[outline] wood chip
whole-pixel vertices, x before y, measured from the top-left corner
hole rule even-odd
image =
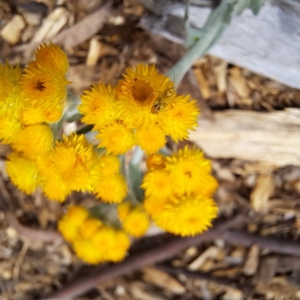
[[[233,267],[231,268],[230,268],[222,270],[222,269],[212,272],[212,275],[218,277],[236,278],[237,278],[241,271],[240,267]]]
[[[223,94],[227,89],[227,69],[228,63],[224,61],[220,60],[218,64],[212,66],[212,71],[213,71],[216,78],[217,87],[220,94]]]
[[[99,59],[102,47],[101,43],[97,38],[93,38],[90,40],[90,44],[88,53],[86,63],[87,66],[93,66],[97,64],[98,59]]]
[[[259,257],[259,247],[255,244],[251,246],[251,247],[248,254],[247,259],[244,266],[244,274],[248,276],[253,276],[256,272],[258,267]]]
[[[257,286],[258,290],[269,284],[270,281],[274,275],[276,271],[278,261],[278,257],[265,257],[260,264],[259,272],[258,272],[256,280],[257,280],[258,284]]]
[[[229,291],[228,289],[224,295],[223,295],[221,299],[224,300],[243,300],[244,298],[243,292],[239,290],[233,289],[229,289]]]
[[[151,267],[147,267],[142,270],[145,275],[145,279],[155,285],[159,286],[159,287],[167,290],[174,294],[183,294],[186,290],[184,286],[177,280],[168,274]]]
[[[12,45],[16,44],[19,40],[21,35],[22,30],[25,28],[26,24],[23,18],[19,15],[15,15],[10,22],[7,23],[4,27],[1,32],[1,37],[7,42]]]
[[[231,75],[228,78],[229,83],[232,85],[235,91],[239,97],[244,98],[248,98],[250,94],[250,90],[247,84],[246,80],[243,75],[240,68],[234,67],[234,68],[230,70]]]
[[[203,99],[207,99],[210,98],[210,88],[208,80],[206,79],[204,74],[200,68],[195,68],[194,70],[193,68],[194,74],[199,85],[199,86]]]
[[[65,26],[68,21],[70,15],[69,11],[62,7],[58,7],[50,14],[44,19],[43,23],[37,32],[32,40],[32,43],[38,43],[46,39],[52,38],[54,36]]]
[[[28,25],[37,26],[41,23],[42,18],[42,14],[38,13],[31,12],[27,11],[23,11],[22,14]]]
[[[160,297],[155,294],[152,294],[145,289],[146,285],[145,284],[141,282],[135,281],[130,284],[130,291],[133,297],[132,299],[141,300],[166,300]]]
[[[222,249],[219,248],[215,246],[211,246],[206,250],[198,257],[191,263],[189,264],[187,268],[192,271],[199,270],[206,260],[210,258],[216,258],[219,254]]]
[[[274,185],[273,181],[272,176],[269,172],[268,174],[262,174],[258,177],[255,188],[252,191],[250,196],[251,204],[252,208],[256,211],[262,213],[266,213],[268,210],[269,203],[269,199],[272,194],[274,189]]]

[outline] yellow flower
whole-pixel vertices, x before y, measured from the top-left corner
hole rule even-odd
[[[40,68],[41,68],[48,72],[52,72],[57,73],[57,72],[63,75],[67,72],[69,66],[68,59],[68,58],[64,51],[57,45],[55,45],[51,43],[48,45],[44,43],[36,50],[35,54],[36,62]]]
[[[101,221],[95,218],[88,218],[81,224],[80,231],[81,236],[85,238],[92,238],[92,237],[99,229],[102,225]]]
[[[135,69],[128,68],[123,76],[125,78],[120,80],[116,88],[117,97],[120,101],[118,102],[120,113],[124,119],[125,122],[130,124],[137,128],[141,126],[145,123],[150,125],[156,121],[159,114],[152,114],[151,109],[158,96],[166,89],[174,88],[174,85],[166,75],[159,74],[154,65],[150,66],[146,65],[138,65]]]
[[[143,236],[149,227],[150,223],[150,221],[148,216],[144,210],[140,206],[134,207],[131,204],[127,202],[128,203],[123,203],[118,206],[118,215],[121,222],[125,231],[126,232],[132,236],[138,238]]]
[[[65,239],[66,240],[69,242],[73,242],[76,238],[79,232],[80,227],[78,226],[73,226],[70,222],[67,216],[64,216],[63,218],[59,220],[58,225],[58,229]]]
[[[114,229],[107,226],[102,226],[99,230],[94,236],[92,240],[94,247],[94,251],[102,255],[102,261],[109,261],[116,262],[121,261],[125,257],[128,250],[130,246],[130,241],[128,237],[124,231]]]
[[[73,134],[68,137],[64,137],[62,141],[58,141],[53,149],[39,161],[39,167],[45,186],[51,179],[50,174],[56,174],[57,178],[61,180],[61,183],[66,185],[70,190],[83,191],[93,191],[92,184],[94,180],[92,173],[93,166],[95,162],[95,156],[93,155],[92,146],[88,144],[84,136],[85,135],[79,135]]]
[[[128,127],[120,121],[116,121],[108,125],[100,131],[97,137],[100,141],[98,147],[102,147],[106,148],[107,153],[111,153],[116,155],[125,153],[132,148],[135,144],[134,133],[132,129]]]
[[[119,205],[118,204],[117,210],[118,216],[121,221],[123,221],[129,214],[132,208],[132,205],[128,202],[124,202]]]
[[[127,194],[127,187],[126,182],[123,176],[119,174],[115,174],[115,175],[101,177],[101,178],[94,186],[94,192],[98,198],[105,202],[112,203],[120,203],[124,199]]]
[[[155,152],[164,146],[166,142],[164,133],[159,127],[154,125],[150,126],[145,125],[136,130],[136,139],[137,143],[141,148],[145,150],[146,153],[151,154]]]
[[[195,149],[189,149],[187,146],[183,149],[178,151],[178,153],[171,157],[167,158],[166,166],[166,170],[170,173],[170,180],[174,186],[174,192],[180,194],[189,194],[197,192],[203,191],[203,195],[210,197],[215,191],[218,185],[217,182],[209,173],[211,170],[211,165],[209,160],[205,158],[202,151]]]
[[[188,131],[197,127],[197,122],[200,111],[195,100],[190,101],[190,96],[184,96],[180,95],[175,98],[172,102],[171,108],[167,110],[162,111],[160,115],[160,122],[162,129],[166,135],[170,136],[176,141],[186,139],[188,138]]]
[[[58,228],[61,233],[67,241],[72,242],[73,242],[78,235],[82,225],[88,217],[89,215],[88,211],[84,207],[78,206],[71,206],[70,208],[69,206],[67,213],[59,220],[58,224]]]
[[[165,143],[165,136],[169,135],[176,140],[182,140],[188,136],[188,130],[192,129],[197,126],[197,120],[199,112],[195,101],[190,101],[190,96],[177,96],[174,84],[169,78],[159,73],[154,66],[147,66],[139,65],[134,69],[127,69],[123,79],[120,80],[116,88],[116,93],[118,100],[117,104],[119,110],[119,114],[126,125],[136,129],[136,143],[148,153],[153,153],[159,150]]]
[[[85,262],[91,264],[97,264],[103,261],[102,253],[95,246],[92,239],[89,238],[79,237],[75,239],[73,244],[76,255],[80,258]]]
[[[69,221],[72,225],[77,226],[81,226],[84,221],[88,218],[89,214],[88,210],[85,208],[81,206],[73,205],[75,206],[70,206],[68,209],[67,214],[66,214],[69,219]]]
[[[26,127],[19,132],[12,144],[12,148],[17,151],[21,153],[25,157],[32,159],[36,159],[39,156],[43,156],[52,149],[54,139],[52,131],[48,125],[38,124],[37,125],[33,125]]]
[[[145,191],[145,195],[148,196],[152,196],[158,198],[163,198],[168,197],[173,194],[173,183],[170,178],[170,173],[165,170],[159,169],[157,170],[151,171],[146,173],[143,179],[142,187]]]
[[[120,169],[120,161],[117,156],[111,155],[101,155],[99,159],[99,164],[101,169],[101,173],[105,176],[109,176],[114,175],[119,173]]]
[[[10,118],[14,117],[15,118],[19,118],[20,112],[22,108],[22,99],[20,89],[21,71],[19,66],[14,67],[7,64],[4,65],[0,63],[0,114]],[[3,126],[1,122],[1,127]]]
[[[50,154],[45,155],[45,156],[37,158],[37,164],[41,178],[41,182],[43,192],[48,199],[61,202],[65,201],[67,196],[71,193],[71,189],[64,183],[62,179],[56,171],[53,166],[52,162],[52,158]]]
[[[64,202],[69,195],[70,195],[72,191],[69,186],[64,183],[60,177],[55,173],[55,171],[49,169],[49,170],[46,176],[41,174],[42,186],[42,188],[43,192],[48,199],[53,201]]]
[[[108,124],[112,123],[117,118],[116,101],[115,95],[114,91],[110,85],[106,86],[102,83],[97,84],[99,85],[94,85],[91,90],[85,92],[81,99],[81,103],[78,108],[80,113],[85,116],[81,120],[87,124],[94,124],[96,129],[100,130]]]
[[[20,131],[21,129],[21,125],[20,120],[13,116],[9,116],[5,113],[1,112],[0,115],[0,141],[1,139],[3,143],[9,144],[13,142]]]
[[[118,230],[116,230],[115,233],[115,245],[107,254],[107,260],[110,261],[114,262],[118,262],[122,261],[125,257],[130,246],[130,241],[127,235],[124,231]]]
[[[60,104],[56,105],[47,105],[39,107],[35,107],[31,105],[27,104],[22,112],[21,117],[22,123],[25,125],[29,125],[41,123],[45,122],[48,123],[53,123],[60,119],[63,113],[64,107],[64,106]]]
[[[11,180],[13,184],[19,188],[19,189],[27,194],[33,193],[40,184],[40,179],[37,167],[35,162],[26,158],[25,158],[14,152],[7,157],[6,168],[7,173]]]
[[[45,118],[45,122],[54,122],[58,121],[61,117],[65,103],[66,97],[66,87],[69,82],[64,78],[64,75],[58,74],[53,73],[48,70],[40,69],[37,64],[30,64],[24,71],[21,82],[22,91],[25,98],[26,106],[30,109],[39,109],[42,113]],[[51,112],[53,109],[55,112],[53,115]],[[56,112],[62,112],[59,114]]]
[[[152,217],[154,217],[160,214],[165,210],[165,206],[166,206],[169,200],[169,198],[165,197],[161,197],[147,196],[144,200],[143,204],[144,206],[145,211]]]
[[[21,70],[18,66],[16,67],[11,66],[6,63],[4,65],[0,63],[0,137],[3,143],[11,143],[19,132],[21,128],[20,118],[20,114],[23,107],[23,104],[20,89]]]
[[[167,203],[165,207],[164,211],[154,216],[154,220],[156,224],[160,227],[164,229],[168,232],[178,235],[185,236],[192,236],[201,233],[206,230],[212,225],[211,221],[216,218],[218,213],[218,209],[215,203],[212,199],[199,196],[193,196],[187,197],[188,196],[180,198],[174,198]]]

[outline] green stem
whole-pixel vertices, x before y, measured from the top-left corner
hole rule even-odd
[[[171,70],[168,71],[166,75],[170,77],[174,74],[175,78],[174,79],[175,85],[178,86],[184,76],[192,66],[197,59],[202,56],[206,54],[212,45],[213,46],[220,37],[230,21],[232,14],[237,3],[240,8],[240,5],[245,3],[249,0],[222,0],[222,1],[217,8],[213,10],[202,29],[199,29],[199,33],[200,39],[198,39],[190,49]]]

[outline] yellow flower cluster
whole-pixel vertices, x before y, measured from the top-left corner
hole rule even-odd
[[[142,206],[134,206],[130,203],[128,202],[124,202],[119,205],[118,206],[118,214],[119,220],[120,220],[125,231],[126,232],[130,235],[136,238],[139,238],[143,236],[146,232],[150,225],[150,220],[148,215],[144,210]]]
[[[41,180],[42,189],[48,198],[52,200],[64,201],[69,194],[73,191],[94,192],[102,201],[112,203],[119,203],[124,199],[127,193],[127,186],[124,177],[119,173],[120,167],[120,163],[117,157],[112,155],[99,155],[87,141],[84,135],[79,135],[73,134],[67,137],[64,137],[62,141],[57,141],[52,150],[46,155],[39,157],[37,164]]]
[[[36,51],[35,56],[36,60],[29,63],[28,67],[21,72],[20,67],[13,67],[7,64],[4,65],[0,64],[0,138],[3,143],[10,144],[13,151],[8,157],[7,166],[7,172],[13,183],[26,193],[30,194],[35,190],[40,183],[40,177],[37,168],[36,161],[38,157],[45,155],[50,151],[54,143],[54,138],[49,123],[56,122],[61,118],[64,108],[67,93],[66,88],[68,82],[65,78],[68,67],[68,60],[66,55],[57,45],[50,44],[48,45],[43,45]]]
[[[98,131],[97,138],[100,140],[99,147],[105,147],[106,151],[116,154],[124,154],[135,145],[139,145],[146,153],[151,154],[156,152],[166,144],[166,136],[170,136],[176,141],[184,139],[188,137],[188,130],[193,129],[197,124],[197,120],[199,112],[195,101],[191,101],[189,96],[178,96],[173,82],[166,76],[158,73],[157,69],[153,66],[147,66],[139,65],[133,69],[127,68],[124,78],[120,80],[115,88],[100,83],[93,86],[91,90],[85,92],[81,99],[82,103],[79,106],[79,110],[84,116],[82,119],[83,122],[94,125],[94,130]]]
[[[211,221],[217,216],[218,209],[215,203],[211,197],[215,191],[218,185],[214,177],[210,175],[211,169],[210,161],[204,157],[203,153],[199,150],[186,147],[169,157],[165,157],[159,154],[155,154],[149,157],[147,161],[148,170],[144,177],[142,186],[145,190],[145,197],[144,205],[145,209],[153,219],[156,224],[160,227],[171,233],[183,236],[195,235],[203,232],[211,225]]]
[[[17,67],[0,64],[0,140],[11,146],[12,152],[7,156],[6,169],[12,182],[21,190],[29,194],[40,188],[49,199],[62,202],[74,191],[93,193],[104,202],[118,205],[114,206],[103,205],[117,210],[118,222],[124,229],[114,229],[81,206],[71,206],[57,226],[65,239],[71,243],[77,255],[85,261],[92,264],[108,261],[117,262],[124,258],[130,245],[129,236],[136,238],[142,237],[150,226],[150,216],[157,225],[168,232],[184,236],[194,235],[205,231],[219,212],[212,196],[217,187],[217,182],[211,174],[211,165],[200,150],[185,148],[168,157],[155,153],[166,144],[166,136],[171,137],[175,142],[188,138],[188,131],[196,127],[199,111],[195,100],[191,100],[189,96],[178,95],[174,83],[166,76],[159,73],[155,66],[139,65],[134,68],[128,68],[115,87],[100,83],[85,91],[78,107],[83,122],[93,126],[99,141],[98,148],[106,148],[100,152],[87,141],[84,135],[73,133],[58,140],[52,129],[61,125],[64,121],[63,114],[66,107],[68,58],[58,45],[41,45],[35,52],[35,59],[22,71]],[[140,146],[149,156],[147,162],[148,170],[143,178],[142,187],[145,191],[144,203],[137,203],[133,196],[134,192],[128,193],[127,182],[120,172],[121,168],[120,161],[116,155],[124,154],[134,146]],[[129,186],[134,190],[139,185],[130,181]]]
[[[106,225],[98,219],[90,216],[88,211],[84,207],[78,206],[71,206],[58,224],[58,228],[66,240],[71,243],[78,257],[79,257],[84,261],[91,264],[96,264],[102,262],[116,262],[121,261],[125,257],[130,245],[130,241],[124,230],[115,229]]]

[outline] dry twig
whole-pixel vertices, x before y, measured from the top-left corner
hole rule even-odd
[[[9,225],[17,231],[20,235],[25,237],[31,240],[43,242],[58,241],[62,241],[63,239],[61,235],[57,231],[47,230],[36,229],[25,226],[20,223],[13,212],[14,210],[11,203],[12,203],[10,196],[2,180],[0,180],[0,208],[5,214],[5,218]]]

